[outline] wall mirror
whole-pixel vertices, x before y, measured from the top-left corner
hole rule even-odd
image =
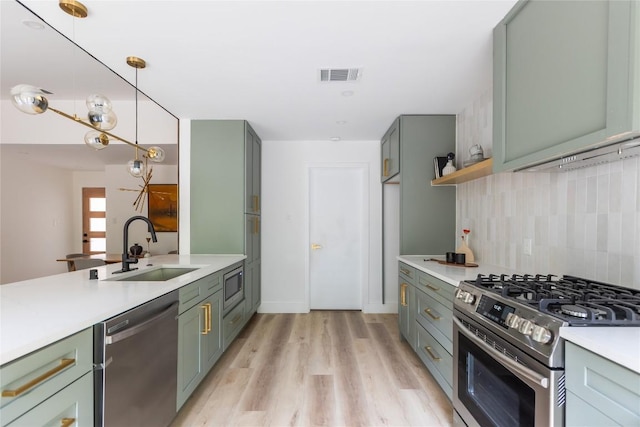
[[[135,149],[121,142],[111,142],[106,149],[97,151],[84,144],[84,136],[89,129],[49,111],[38,115],[28,115],[14,108],[10,100],[11,88],[19,84],[30,84],[53,92],[47,96],[50,106],[70,114],[85,118],[87,111],[85,101],[88,95],[96,93],[105,95],[111,100],[118,119],[117,125],[111,132],[130,141],[138,140],[141,146],[160,146],[165,150],[166,158],[162,163],[154,164],[151,184],[178,184],[178,119],[140,91],[136,108],[136,88],[58,32],[17,1],[1,1],[0,6],[0,34],[2,47],[0,56],[0,284],[60,273],[67,271],[66,263],[55,261],[69,253],[82,252],[86,229],[83,223],[82,188],[104,188],[106,200],[105,220],[99,220],[106,233],[105,249],[107,253],[123,253],[122,225],[132,215],[147,215],[147,194],[141,209],[137,210],[133,204],[143,186],[143,180],[129,175],[126,168],[127,162],[135,157]],[[153,254],[161,254],[178,249],[178,232],[158,233],[158,242],[147,244],[148,231],[140,220],[131,225],[129,244],[138,243]],[[145,73],[152,72],[152,63],[138,72],[138,80],[142,81]],[[132,67],[129,80],[134,81],[135,71]]]

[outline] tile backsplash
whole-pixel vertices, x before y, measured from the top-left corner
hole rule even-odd
[[[463,228],[470,228],[469,243],[477,261],[512,269],[525,273],[568,274],[640,289],[640,157],[562,173],[501,173],[458,185],[456,207],[458,240]],[[490,151],[492,96],[487,92],[457,116],[457,147],[458,157],[474,143],[482,143],[485,154]],[[532,255],[524,255],[525,238],[532,241]]]
[[[640,289],[640,159],[635,158],[563,173],[500,173],[457,186],[457,229],[470,228],[469,243],[478,261],[497,265],[527,273],[569,274]],[[524,255],[524,239],[532,239],[532,255]]]

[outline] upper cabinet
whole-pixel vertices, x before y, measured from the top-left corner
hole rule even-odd
[[[381,180],[383,183],[398,175],[400,171],[400,137],[399,124],[400,120],[396,119],[382,138],[381,143],[381,167],[382,173]]]
[[[260,187],[261,165],[261,140],[247,122],[245,132],[245,213],[249,214],[260,215]]]
[[[627,0],[595,1],[564,1],[520,0],[494,30],[494,119],[493,168],[495,172],[521,169],[578,152],[631,138],[640,133],[640,2]]]

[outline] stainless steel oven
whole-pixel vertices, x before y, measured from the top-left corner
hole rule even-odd
[[[512,345],[458,311],[454,317],[454,345],[453,404],[455,410],[467,426],[562,426],[564,418],[564,369],[551,369],[522,352]]]
[[[461,282],[455,295],[453,325],[453,393],[454,419],[458,425],[478,426],[561,426],[564,422],[565,403],[564,368],[564,341],[559,335],[560,328],[572,326],[640,326],[640,316],[635,315],[640,307],[640,291],[571,276],[490,274]]]
[[[223,311],[226,311],[232,308],[239,302],[244,299],[244,285],[243,266],[241,265],[227,272],[223,276],[223,295],[224,299],[223,306]]]

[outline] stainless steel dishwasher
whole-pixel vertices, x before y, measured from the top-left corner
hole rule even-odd
[[[177,377],[178,299],[178,291],[174,291],[94,326],[95,351],[94,355],[95,371],[94,383],[95,389],[95,426],[102,427],[141,426],[160,427],[169,425],[176,414]]]

